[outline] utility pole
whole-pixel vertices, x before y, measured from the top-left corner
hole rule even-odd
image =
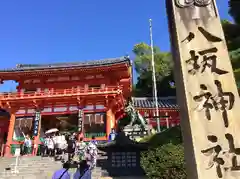
[[[161,132],[160,123],[160,118],[159,113],[158,102],[157,87],[156,82],[155,67],[154,53],[153,44],[152,28],[152,19],[149,19],[150,29],[150,35],[151,51],[152,58],[151,60],[152,64],[151,62],[152,68],[152,75],[153,87],[154,99],[155,103],[156,113],[157,119],[156,117],[157,123],[157,131],[160,132]]]

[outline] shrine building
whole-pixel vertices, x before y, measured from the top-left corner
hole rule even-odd
[[[127,99],[131,97],[132,87],[132,65],[129,57],[119,57],[121,58],[108,59],[93,61],[70,63],[44,64],[21,64],[11,69],[0,70],[0,76],[1,84],[8,80],[12,80],[18,83],[17,92],[0,93],[0,100],[1,115],[0,122],[0,139],[6,141],[5,155],[14,154],[14,148],[23,142],[23,133],[33,135],[33,144],[38,144],[39,139],[44,135],[45,131],[54,128],[64,131],[78,132],[83,136],[85,140],[90,140],[91,136],[95,136],[97,140],[107,140],[112,128],[116,128],[117,121],[124,115],[124,107]],[[162,115],[167,116],[166,120],[161,120],[161,126],[170,126],[179,124],[178,109],[176,103],[176,99],[173,97],[159,99],[159,109]],[[153,100],[149,98],[142,98],[132,97],[134,105],[139,112],[150,120],[153,126],[156,126],[156,120],[153,118],[154,112]]]
[[[177,125],[180,125],[180,117],[179,110],[176,97],[162,97],[158,98],[158,107],[159,111],[160,121],[161,130],[163,130],[167,128],[173,127]],[[155,102],[153,98],[145,97],[133,97],[133,104],[134,106],[145,119],[149,120],[149,123],[155,128],[157,128],[157,119],[153,117],[156,116]]]

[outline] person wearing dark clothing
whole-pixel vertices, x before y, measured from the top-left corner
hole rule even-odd
[[[3,137],[3,141],[5,145],[7,142],[7,136],[8,136],[7,132],[5,132]]]
[[[71,161],[75,153],[76,143],[75,139],[70,137],[70,139],[68,136],[67,141],[67,146],[68,160]]]
[[[41,145],[40,146],[40,154],[43,158],[47,153],[47,140],[48,140],[46,136],[44,136],[43,139],[43,141]]]
[[[91,144],[92,143],[95,145],[99,144],[98,143],[95,136],[92,136]]]
[[[116,137],[117,134],[113,128],[111,129],[111,133],[110,133],[108,138],[109,140],[109,142],[114,141]]]

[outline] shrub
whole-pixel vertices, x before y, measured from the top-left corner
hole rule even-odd
[[[180,144],[174,145],[176,144],[169,143],[150,150],[142,153],[141,160],[141,165],[149,179],[186,179],[186,171],[185,166],[184,155],[183,146]]]
[[[149,142],[154,135],[146,135],[148,136],[144,136],[139,142],[141,143],[145,143]]]
[[[167,129],[164,131],[163,132],[148,136],[144,137],[140,142],[144,143],[148,143],[150,148],[155,148],[168,143],[176,144],[182,144],[183,141],[182,138],[180,126],[177,126]]]
[[[184,152],[182,142],[183,144],[180,126],[176,126],[166,130],[160,133],[146,137],[140,142],[146,142],[149,146],[149,150],[142,153],[141,161],[141,165],[147,175],[151,179],[186,179],[186,174],[184,158]]]

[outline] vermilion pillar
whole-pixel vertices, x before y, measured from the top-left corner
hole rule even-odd
[[[8,134],[7,141],[5,149],[5,156],[11,156],[11,149],[12,139],[14,131],[15,120],[16,116],[15,115],[15,111],[11,111],[10,114],[10,119],[9,123]]]
[[[115,128],[115,123],[116,123],[115,119],[115,115],[113,114],[112,109],[108,109],[106,113],[107,118],[106,121],[106,133],[108,137],[111,131],[111,128]]]

